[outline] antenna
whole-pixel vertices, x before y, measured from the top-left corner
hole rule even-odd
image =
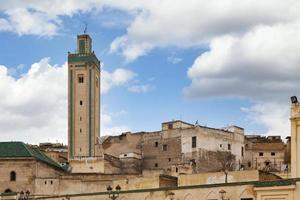
[[[84,34],[88,33],[87,32],[87,24],[88,26],[87,22],[83,21],[85,22],[83,22],[85,26],[84,30]]]

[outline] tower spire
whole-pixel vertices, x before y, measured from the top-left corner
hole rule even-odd
[[[88,26],[87,22],[84,22],[85,27],[84,28],[84,34],[88,33],[87,32],[87,24]]]

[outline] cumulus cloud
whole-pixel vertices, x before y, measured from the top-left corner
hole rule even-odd
[[[300,64],[300,39],[298,36],[300,33],[300,23],[296,22],[291,24],[267,26],[259,26],[244,35],[240,37],[230,36],[231,35],[215,38],[211,43],[210,50],[204,53],[198,57],[188,71],[188,77],[192,80],[192,84],[185,90],[186,95],[191,98],[198,98],[210,96],[227,97],[244,97],[257,100],[272,99],[278,100],[289,96],[295,94],[299,91],[300,76],[298,72]]]
[[[266,126],[267,130],[266,135],[278,135],[283,136],[284,139],[288,134],[289,132],[290,134],[290,127],[289,116],[290,112],[289,107],[276,102],[261,102],[256,104],[249,108],[242,108],[242,112],[243,110],[248,116],[248,120],[250,123],[254,123]]]
[[[67,135],[67,66],[65,63],[62,67],[49,65],[49,58],[45,58],[33,64],[27,73],[18,79],[14,78],[8,74],[8,69],[4,66],[0,66],[0,91],[1,95],[0,104],[0,124],[1,140],[9,141],[12,140],[20,140],[28,142],[49,141],[55,142],[57,140],[66,141]]]
[[[299,2],[295,0],[286,0],[288,1],[274,0],[259,1],[249,0],[242,1],[234,0],[226,0],[222,1],[214,0],[208,1],[194,0],[182,3],[180,0],[164,0],[162,1],[138,5],[141,10],[127,29],[127,33],[115,39],[111,46],[111,50],[117,52],[121,52],[127,60],[133,60],[141,56],[146,54],[154,48],[159,47],[175,46],[180,47],[198,47],[208,44],[212,38],[225,34],[242,34],[250,30],[254,27],[261,24],[270,25],[288,21],[299,15],[296,10],[299,8]]]
[[[101,93],[105,93],[113,87],[123,85],[127,83],[135,77],[136,75],[135,73],[129,70],[121,68],[119,68],[111,72],[111,73],[103,70],[101,73],[101,78],[102,76],[101,83]]]
[[[49,141],[54,142],[58,141],[67,143],[67,64],[60,66],[49,64],[50,58],[43,58],[38,62],[31,65],[30,69],[19,78],[15,78],[9,74],[9,70],[6,66],[0,65],[0,92],[1,96],[0,101],[0,125],[1,141],[7,141],[16,140],[34,143]],[[123,69],[117,69],[112,73],[103,70],[102,78],[112,84],[104,90],[107,91],[113,87],[120,86],[126,82],[128,76],[123,76],[128,72]],[[116,113],[103,112],[101,113],[101,120],[103,120],[105,132],[111,133],[105,129],[114,130],[125,130],[125,127],[114,127],[110,118],[127,113],[124,110]]]
[[[191,84],[184,89],[185,96],[192,99],[196,99],[216,97],[221,98],[242,98],[251,100],[255,103],[251,108],[243,109],[250,117],[255,122],[263,125],[268,129],[266,134],[279,134],[283,136],[289,135],[289,124],[288,119],[289,97],[299,93],[300,76],[298,72],[300,64],[300,41],[299,37],[300,31],[300,20],[296,19],[289,22],[270,25],[258,25],[244,34],[238,35],[229,34],[213,38],[210,44],[209,50],[200,55],[194,62],[188,71],[188,76],[191,80]]]

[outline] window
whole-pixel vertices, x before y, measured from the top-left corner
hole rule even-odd
[[[197,138],[198,137],[194,136],[192,138],[192,148],[196,148],[196,142]]]
[[[178,168],[176,166],[176,172],[178,172]]]
[[[220,144],[220,148],[224,147],[222,146],[224,145]]]
[[[275,156],[275,152],[271,152],[271,156]]]
[[[80,127],[80,132],[81,134],[82,130]]]
[[[263,152],[259,152],[259,156],[263,156],[264,155]]]
[[[241,200],[253,200],[253,198],[241,198]]]
[[[8,189],[5,190],[4,193],[12,193],[12,190],[8,188]]]
[[[16,181],[16,172],[15,171],[11,171],[10,174],[10,181]]]
[[[47,181],[43,182],[46,184],[47,184]]]
[[[244,147],[241,147],[241,155],[243,158],[244,154]]]
[[[82,148],[80,148],[80,153],[82,150]]]
[[[155,163],[155,167],[158,167],[158,163]]]
[[[173,124],[168,124],[168,129],[173,129]]]
[[[82,117],[80,115],[80,121],[82,121]]]
[[[167,151],[168,147],[167,144],[164,144],[163,147],[163,151]]]
[[[78,75],[78,81],[79,83],[83,83],[84,82],[84,78],[83,74],[79,74],[81,75]]]
[[[251,162],[249,160],[248,165],[249,169],[251,166]]]
[[[83,101],[81,99],[80,101],[80,105],[83,105]]]
[[[53,183],[52,179],[50,182],[51,186]]]
[[[228,144],[228,150],[231,150],[231,144]]]
[[[124,154],[124,157],[127,157],[127,154]]]
[[[155,147],[158,147],[158,142],[155,142]]]
[[[171,160],[171,158],[168,158],[169,163]]]

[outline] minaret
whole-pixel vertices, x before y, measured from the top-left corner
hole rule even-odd
[[[95,146],[97,138],[100,136],[100,62],[92,50],[92,40],[88,34],[77,35],[77,52],[68,54],[68,133],[69,159],[73,159],[87,157],[95,157]]]
[[[290,117],[291,123],[291,172],[292,178],[299,178],[300,176],[300,102],[299,104],[296,96],[294,96],[290,98],[292,103],[291,108],[291,119]]]

